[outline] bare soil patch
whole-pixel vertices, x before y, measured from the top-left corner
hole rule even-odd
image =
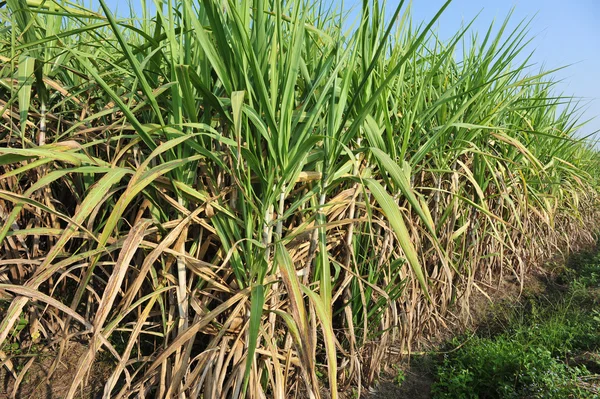
[[[15,377],[4,365],[0,370],[0,398],[31,399],[63,399],[67,394],[76,372],[79,360],[84,354],[87,349],[82,343],[70,342],[51,377],[47,378],[58,353],[53,351],[49,351],[35,356],[31,366],[25,370],[25,374],[15,392]],[[101,396],[104,384],[109,376],[108,365],[97,361],[93,367],[84,388],[75,396],[80,399],[93,399]],[[31,358],[15,356],[11,360],[17,372],[17,378],[23,372],[24,368]]]

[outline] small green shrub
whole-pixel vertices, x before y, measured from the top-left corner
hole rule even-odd
[[[538,315],[531,323],[519,325],[515,328],[513,333],[514,339],[521,341],[532,347],[541,347],[546,349],[554,356],[564,356],[573,351],[588,350],[594,350],[600,346],[600,337],[598,331],[600,327],[600,323],[592,317],[590,313],[573,308],[569,308],[564,314],[548,311]]]
[[[596,255],[586,258],[586,259],[576,263],[573,267],[566,270],[563,276],[560,276],[560,280],[566,280],[566,282],[570,284],[571,289],[578,288],[600,288],[600,255]]]
[[[577,377],[589,373],[583,368],[571,368],[551,356],[551,352],[540,347],[529,347],[516,340],[502,336],[495,339],[477,338],[451,356],[446,356],[437,371],[438,379],[432,390],[436,398],[468,399],[473,398],[552,398],[560,399],[569,398],[584,398],[586,393],[577,387]]]
[[[394,368],[396,372],[394,379],[394,382],[399,386],[401,386],[404,382],[406,380],[406,376],[403,369],[399,366],[395,365]]]
[[[494,321],[502,329],[493,333],[485,330],[455,351],[446,355],[437,368],[437,379],[432,390],[435,398],[469,399],[474,398],[547,398],[552,399],[597,397],[580,387],[579,377],[591,374],[584,366],[569,367],[568,362],[578,353],[597,352],[600,347],[600,314],[596,308],[596,292],[600,274],[600,262],[597,258],[578,263],[574,268],[567,268],[559,275],[560,283],[568,285],[568,289],[547,297],[540,297],[494,310]],[[453,347],[459,347],[461,340],[456,338],[449,344]]]

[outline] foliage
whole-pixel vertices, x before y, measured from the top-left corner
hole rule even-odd
[[[398,386],[401,386],[404,382],[406,380],[406,376],[404,370],[400,367],[396,365],[394,365],[395,372],[394,381]]]
[[[477,339],[456,355],[445,358],[437,373],[437,381],[433,388],[434,397],[446,398],[584,398],[586,393],[577,386],[577,377],[589,373],[583,368],[570,368],[552,356],[551,352],[540,346],[533,346],[516,339],[500,337],[494,340],[486,339]]]
[[[520,306],[505,309],[509,314],[505,331],[495,336],[477,336],[455,352],[446,355],[438,368],[433,389],[436,398],[593,398],[595,392],[585,389],[580,382],[581,377],[590,376],[589,372],[584,365],[569,364],[576,354],[597,352],[600,348],[599,330],[600,320],[595,316],[594,305],[584,300],[583,296],[590,295],[592,287],[588,286],[586,291],[572,289],[590,274],[589,270],[597,268],[598,263],[591,262],[575,270],[567,269],[563,273],[571,276],[570,289],[563,294],[531,299]],[[458,338],[452,344],[457,347]]]

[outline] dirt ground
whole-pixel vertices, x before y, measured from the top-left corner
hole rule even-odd
[[[84,355],[86,349],[81,343],[70,342],[52,376],[48,380],[48,374],[56,357],[56,353],[46,353],[36,358],[25,372],[25,374],[15,393],[15,377],[3,365],[0,369],[0,398],[31,399],[61,399],[66,396],[75,374],[80,357]],[[102,388],[109,375],[106,367],[100,363],[93,367],[85,386],[76,397],[82,399],[92,399],[102,395]],[[22,358],[16,357],[11,360],[17,372],[21,374],[30,358]]]
[[[402,367],[405,379],[400,386],[394,381],[392,376],[383,377],[379,384],[374,389],[371,395],[363,396],[363,399],[427,399],[431,398],[431,387],[434,381],[432,373],[431,359],[423,357],[417,362],[413,362],[410,366],[405,363]]]

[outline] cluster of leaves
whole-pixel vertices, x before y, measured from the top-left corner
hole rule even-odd
[[[562,276],[562,280],[569,284],[572,291],[576,292],[581,289],[584,296],[594,290],[600,290],[600,254],[591,254],[583,254],[571,263],[570,267],[566,269]]]
[[[400,386],[403,384],[406,379],[406,375],[404,371],[400,366],[394,365],[393,367],[395,371],[394,379],[394,383]]]
[[[588,373],[586,369],[577,367],[572,368],[553,357],[551,352],[540,346],[532,346],[508,337],[499,337],[495,339],[476,339],[463,350],[452,356],[445,358],[437,373],[437,380],[433,388],[434,395],[438,398],[539,398],[552,398],[557,399],[586,397],[584,391],[577,386],[577,377]]]
[[[538,305],[534,306],[534,311],[528,314],[531,320],[520,320],[514,330],[512,338],[529,346],[545,348],[555,356],[560,356],[564,358],[571,352],[586,350],[593,350],[600,347],[600,336],[598,332],[600,325],[592,318],[593,310],[581,307],[581,302],[572,302],[570,297],[568,303],[548,304],[540,312]]]
[[[530,300],[519,307],[507,309],[509,323],[504,331],[495,336],[477,336],[455,352],[446,355],[438,368],[433,391],[438,398],[591,398],[595,395],[580,385],[580,378],[591,375],[584,365],[568,364],[577,353],[596,352],[600,349],[600,319],[596,316],[593,303],[588,301],[592,287],[581,283],[597,270],[598,263],[588,262],[579,268],[565,270],[565,274],[570,275],[571,288],[562,295],[553,292],[551,300],[545,297]],[[452,344],[459,345],[456,337]]]

